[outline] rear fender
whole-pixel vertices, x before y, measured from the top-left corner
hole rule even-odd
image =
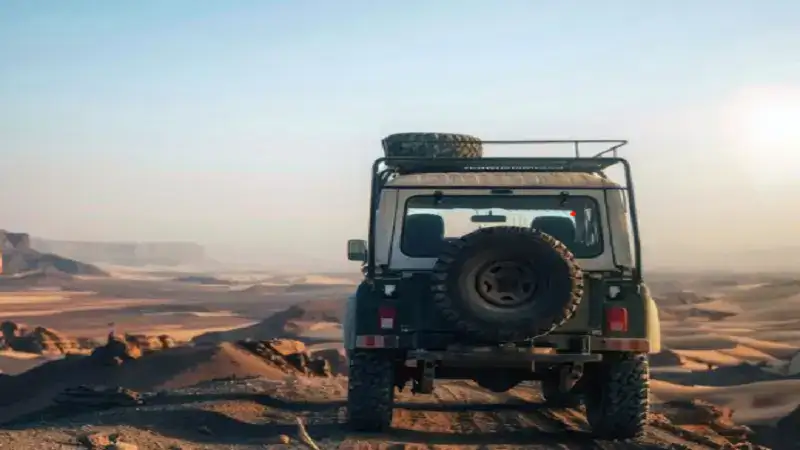
[[[662,348],[661,339],[661,331],[659,313],[657,305],[650,294],[649,288],[643,284],[641,286],[641,295],[644,302],[646,321],[646,336],[650,344],[650,352],[651,354],[660,352]]]
[[[621,287],[621,292],[614,298],[608,298],[605,302],[605,317],[603,327],[603,336],[615,340],[647,340],[648,353],[657,353],[661,351],[661,332],[658,308],[647,287],[643,284],[638,285],[616,282],[611,282],[610,285],[616,285]],[[623,308],[627,310],[628,320],[628,328],[624,330],[610,330],[609,318],[608,314],[612,308]],[[616,351],[625,351],[620,348]]]
[[[363,293],[368,287],[364,281],[358,287],[354,293],[349,296],[346,301],[344,318],[343,319],[343,342],[345,350],[348,352],[352,351],[355,347],[356,343],[356,329],[357,305],[359,294],[363,295]]]
[[[380,328],[378,310],[384,303],[374,284],[369,283],[362,281],[357,288],[355,293],[349,296],[346,301],[343,328],[343,335],[344,346],[347,351],[352,350],[358,346],[358,336],[365,335],[373,335],[392,334]]]

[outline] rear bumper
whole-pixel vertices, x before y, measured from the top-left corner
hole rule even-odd
[[[650,351],[649,340],[641,338],[608,338],[585,335],[581,336],[569,335],[548,335],[536,340],[533,347],[479,347],[449,346],[444,350],[431,350],[409,347],[399,335],[360,335],[355,338],[355,348],[366,349],[396,349],[408,351],[408,359],[447,361],[457,365],[463,360],[465,365],[477,361],[512,361],[516,362],[535,361],[546,363],[581,362],[600,361],[604,352],[625,352],[646,353]],[[547,352],[536,351],[544,348]]]
[[[448,367],[472,367],[476,366],[513,367],[528,363],[559,364],[564,363],[582,363],[602,361],[602,354],[596,353],[536,353],[516,351],[514,352],[501,350],[497,351],[462,350],[440,351],[414,350],[407,354],[407,365],[415,365],[411,361],[436,362]]]

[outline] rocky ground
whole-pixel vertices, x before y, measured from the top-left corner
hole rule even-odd
[[[29,449],[91,448],[186,449],[222,450],[311,448],[328,449],[448,449],[695,449],[760,448],[748,442],[750,430],[728,422],[723,411],[704,404],[667,404],[656,407],[645,436],[636,441],[616,442],[595,440],[589,431],[581,410],[544,408],[536,385],[521,386],[506,393],[490,393],[469,382],[440,382],[432,396],[400,395],[391,431],[384,434],[353,434],[343,426],[346,377],[316,378],[289,376],[282,380],[251,379],[219,380],[188,388],[146,393],[138,397],[139,401],[104,409],[55,411],[33,420],[6,425],[6,430],[0,434],[0,448]],[[109,440],[102,445],[93,447],[87,444],[87,435],[96,441]],[[314,443],[304,442],[305,430]],[[125,445],[108,446],[114,440]],[[678,426],[682,420],[692,425]]]
[[[0,448],[23,449],[97,448],[112,449],[231,449],[279,448],[429,449],[654,449],[658,448],[689,449],[758,448],[753,441],[765,443],[776,437],[775,429],[756,431],[734,423],[731,410],[700,401],[671,401],[655,403],[646,434],[640,439],[628,442],[601,441],[592,437],[582,410],[545,408],[536,382],[522,385],[506,393],[492,393],[466,381],[439,382],[431,397],[400,393],[392,430],[384,434],[353,434],[344,427],[347,380],[339,371],[345,366],[343,354],[332,350],[311,354],[304,343],[292,340],[246,341],[186,347],[147,343],[147,339],[113,335],[89,356],[76,356],[46,364],[19,375],[0,380],[0,428]]]
[[[800,386],[799,281],[793,276],[714,279],[672,275],[650,283],[662,311],[663,353],[651,355],[653,412],[646,435],[634,442],[610,442],[593,439],[581,409],[548,409],[543,406],[537,384],[530,383],[501,394],[488,392],[469,382],[440,382],[433,396],[400,395],[392,430],[380,435],[353,434],[344,427],[347,366],[338,341],[344,293],[353,289],[345,280],[321,278],[246,280],[225,284],[203,278],[182,279],[179,274],[151,274],[141,280],[132,277],[72,278],[53,292],[35,287],[4,291],[2,336],[3,362],[26,367],[0,379],[0,449],[122,448],[133,449],[238,449],[275,448],[456,450],[461,449],[681,449],[766,448],[781,450],[800,449]],[[234,330],[208,330],[174,340],[174,332],[187,330],[167,327],[183,313],[186,324],[215,326],[215,312],[231,309],[250,322]],[[132,330],[130,334],[115,336],[103,345],[108,328]],[[315,443],[303,443],[299,418]],[[19,355],[36,355],[36,365]],[[59,359],[51,362],[45,355],[55,354]],[[39,324],[29,327],[11,320]]]

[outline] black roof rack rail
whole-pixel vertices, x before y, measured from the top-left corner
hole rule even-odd
[[[378,165],[382,164],[390,167],[394,167],[397,174],[414,174],[444,172],[574,172],[597,173],[611,166],[623,162],[621,158],[594,157],[590,158],[556,157],[497,157],[475,158],[449,158],[383,157],[375,161]]]
[[[550,140],[481,140],[482,145],[525,145],[570,144],[574,150],[574,156],[489,157],[469,158],[404,157],[380,157],[375,162],[376,171],[380,167],[391,168],[392,172],[399,174],[430,173],[435,172],[490,172],[494,171],[515,172],[575,172],[598,173],[607,168],[623,161],[618,155],[618,150],[627,144],[628,140],[614,139],[561,140],[554,139]],[[603,144],[603,150],[590,156],[581,156],[581,146],[587,144]]]
[[[610,152],[612,157],[617,157],[617,151],[622,147],[628,144],[628,140],[618,139],[551,139],[547,140],[481,140],[482,145],[527,145],[572,144],[575,158],[582,158],[580,149],[581,145],[590,144],[605,144],[607,148],[591,156],[592,157],[602,157]]]

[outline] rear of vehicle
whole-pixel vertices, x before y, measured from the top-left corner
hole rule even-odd
[[[569,406],[582,398],[592,412],[589,418],[598,432],[614,438],[638,434],[646,414],[646,371],[642,356],[660,345],[652,339],[658,320],[651,300],[642,294],[634,255],[620,187],[597,173],[583,170],[552,170],[555,161],[530,158],[518,160],[483,159],[471,169],[461,162],[405,160],[393,177],[376,178],[366,278],[351,303],[350,319],[351,383],[348,411],[352,426],[366,430],[385,428],[390,422],[394,387],[402,388],[410,382],[415,393],[431,393],[435,378],[471,379],[493,391],[506,391],[524,380],[541,380],[544,394],[551,402]],[[608,395],[630,394],[631,389],[617,386],[608,394],[611,378],[620,377],[621,371],[635,374],[636,397],[623,407],[608,401]],[[581,395],[594,390],[605,394]]]

